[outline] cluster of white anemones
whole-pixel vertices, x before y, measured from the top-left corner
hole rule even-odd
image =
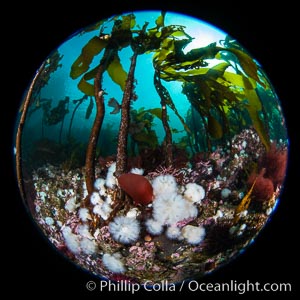
[[[185,220],[197,218],[198,210],[195,204],[200,202],[205,196],[205,191],[203,187],[195,183],[189,183],[183,187],[178,187],[175,178],[171,175],[162,175],[155,177],[152,183],[153,191],[155,197],[152,206],[153,209],[152,218],[148,219],[145,224],[147,229],[150,234],[157,235],[161,234],[167,226],[166,233],[167,237],[171,239],[184,239],[191,244],[198,244],[203,240],[205,233],[205,229],[201,226],[194,226],[188,225],[181,228],[178,224]]]
[[[94,187],[96,191],[92,193],[90,197],[90,201],[93,206],[93,213],[99,216],[104,220],[107,220],[112,210],[111,206],[112,204],[112,200],[110,196],[107,192],[107,188],[113,188],[116,184],[116,179],[114,175],[115,170],[116,168],[116,164],[112,163],[108,169],[106,179],[102,178],[98,178],[95,180]]]
[[[189,183],[183,187],[179,188],[173,175],[162,175],[155,177],[152,183],[154,198],[152,205],[152,217],[145,221],[146,229],[150,234],[157,235],[161,234],[166,228],[166,236],[171,239],[184,239],[191,244],[199,244],[203,239],[205,234],[205,230],[202,226],[180,225],[181,221],[195,219],[198,214],[196,203],[200,203],[205,196],[205,191],[203,187],[195,183]],[[140,224],[135,215],[130,216],[117,216],[109,225],[109,230],[114,240],[124,244],[129,244],[134,242],[138,239],[140,232]]]
[[[92,235],[90,234],[88,225],[86,224],[82,224],[84,225],[80,225],[78,229],[78,233],[73,233],[71,228],[68,226],[63,227],[62,232],[67,248],[74,254],[78,254],[82,252],[85,254],[89,255],[95,253],[97,250],[97,246]]]
[[[164,230],[167,237],[171,239],[184,240],[190,244],[196,245],[202,241],[205,235],[205,230],[202,226],[182,225],[186,220],[191,220],[196,218],[198,214],[197,204],[205,197],[205,191],[202,186],[195,183],[189,183],[183,187],[177,185],[175,178],[171,175],[162,175],[155,177],[152,183],[154,199],[152,204],[152,217],[145,222],[146,228],[149,233],[155,235],[161,234]],[[77,228],[75,233],[69,226],[64,226],[62,230],[62,234],[68,248],[72,253],[77,254],[82,252],[88,255],[97,252],[97,246],[94,238],[91,234],[87,222],[92,219],[88,208],[80,208],[78,211],[78,216],[84,223]],[[138,208],[133,208],[125,215],[116,216],[109,224],[108,228],[113,239],[118,242],[124,244],[130,244],[136,242],[140,235],[141,228],[140,223],[136,218],[139,212]],[[100,178],[96,179],[94,184],[95,190],[90,197],[90,202],[93,207],[93,213],[100,216],[103,220],[107,220],[112,210],[111,206],[112,200],[107,190],[113,188],[117,183],[114,173],[116,166],[114,162],[109,168],[107,174],[106,179]],[[115,273],[122,273],[126,270],[119,254],[114,254],[104,253],[102,261],[104,266],[109,270]],[[131,172],[136,174],[143,175],[143,169],[132,169]],[[76,207],[77,203],[70,201],[67,206],[72,210]]]
[[[80,220],[84,223],[77,228],[75,233],[69,226],[63,226],[62,231],[62,235],[65,241],[67,247],[71,252],[75,254],[84,253],[89,255],[95,253],[97,250],[97,246],[94,238],[91,234],[89,230],[88,221],[92,220],[90,212],[88,208],[79,208],[78,212],[78,216]],[[109,167],[106,179],[100,178],[96,179],[94,185],[95,191],[90,196],[90,202],[93,206],[93,213],[100,216],[103,220],[107,220],[112,210],[111,206],[112,202],[111,198],[107,192],[107,188],[112,188],[116,184],[116,180],[114,176],[115,168],[115,162]],[[67,202],[64,208],[70,212],[74,212],[79,207],[79,203],[76,202],[76,198],[72,196]],[[83,196],[86,197],[87,195],[86,185],[84,183],[83,188]]]

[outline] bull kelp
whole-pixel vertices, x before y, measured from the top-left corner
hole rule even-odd
[[[254,239],[268,221],[279,200],[285,177],[288,154],[288,137],[279,100],[269,79],[259,63],[232,37],[211,25],[188,16],[168,12],[142,11],[113,16],[99,21],[69,38],[45,59],[25,94],[16,124],[16,157],[17,179],[25,207],[51,244],[70,261],[93,274],[105,279],[141,284],[176,283],[188,279],[200,277],[210,273],[239,255]]]

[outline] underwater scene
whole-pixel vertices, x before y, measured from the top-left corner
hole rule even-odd
[[[288,136],[280,102],[270,80],[260,64],[232,37],[221,30],[203,21],[178,13],[154,11],[138,11],[113,16],[86,27],[70,37],[48,56],[37,71],[24,95],[16,122],[15,149],[17,181],[24,204],[29,214],[52,246],[67,259],[84,270],[103,279],[141,284],[178,283],[186,280],[200,278],[226,264],[242,253],[254,240],[269,220],[278,203],[285,179],[288,155]]]

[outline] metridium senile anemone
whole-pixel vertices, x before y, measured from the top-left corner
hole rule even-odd
[[[110,223],[109,224],[109,231],[111,234],[114,240],[123,244],[129,244],[134,242],[138,239],[140,232],[140,225],[138,221],[134,218],[129,217],[125,216],[118,216],[114,218],[114,220]]]
[[[184,188],[183,194],[179,192],[183,188],[178,186],[176,181],[173,175],[161,175],[154,178],[152,184],[155,198],[154,198],[152,206],[152,218],[149,218],[145,223],[147,231],[153,235],[160,235],[166,227],[165,235],[172,240],[181,240],[185,239],[186,242],[190,244],[199,244],[203,239],[205,234],[205,230],[203,227],[191,226],[188,225],[184,227],[181,223],[186,221],[195,219],[198,215],[198,210],[197,206],[205,196],[205,191],[203,187],[195,183],[188,183]]]

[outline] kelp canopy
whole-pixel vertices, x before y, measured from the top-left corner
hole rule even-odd
[[[200,136],[191,131],[187,123],[178,111],[170,94],[163,82],[182,82],[182,93],[185,94],[191,105],[191,114],[199,116],[205,129],[206,150],[211,151],[213,143],[217,145],[221,142],[225,142],[245,126],[253,126],[266,148],[270,147],[270,141],[268,136],[267,119],[263,105],[258,94],[258,89],[270,89],[269,83],[257,64],[241,46],[228,36],[218,46],[216,42],[203,47],[184,52],[185,48],[193,41],[193,37],[186,33],[184,25],[165,25],[166,12],[162,12],[155,21],[156,27],[148,28],[149,23],[137,24],[135,15],[131,14],[119,16],[99,23],[99,34],[91,38],[82,49],[81,53],[71,66],[70,77],[74,79],[81,77],[77,87],[87,96],[95,96],[97,107],[97,114],[91,136],[89,155],[86,160],[86,168],[91,184],[94,179],[93,174],[93,166],[96,143],[104,115],[104,99],[105,91],[102,87],[102,77],[105,71],[124,93],[123,101],[120,106],[122,113],[118,143],[117,173],[123,173],[126,167],[128,130],[130,126],[130,102],[136,100],[134,89],[134,71],[136,62],[139,55],[152,53],[152,58],[154,73],[153,83],[161,100],[161,119],[165,132],[164,147],[167,158],[166,165],[172,165],[173,154],[172,145],[172,134],[168,121],[167,112],[168,108],[175,113],[184,127],[189,138],[189,145],[198,145]],[[128,74],[123,68],[119,53],[123,49],[128,47],[132,48],[131,68]],[[99,59],[99,64],[91,70],[90,65],[95,59]],[[155,136],[148,130],[148,138],[156,143]],[[106,29],[111,22],[113,24],[110,33]],[[191,146],[192,152],[195,147]]]

